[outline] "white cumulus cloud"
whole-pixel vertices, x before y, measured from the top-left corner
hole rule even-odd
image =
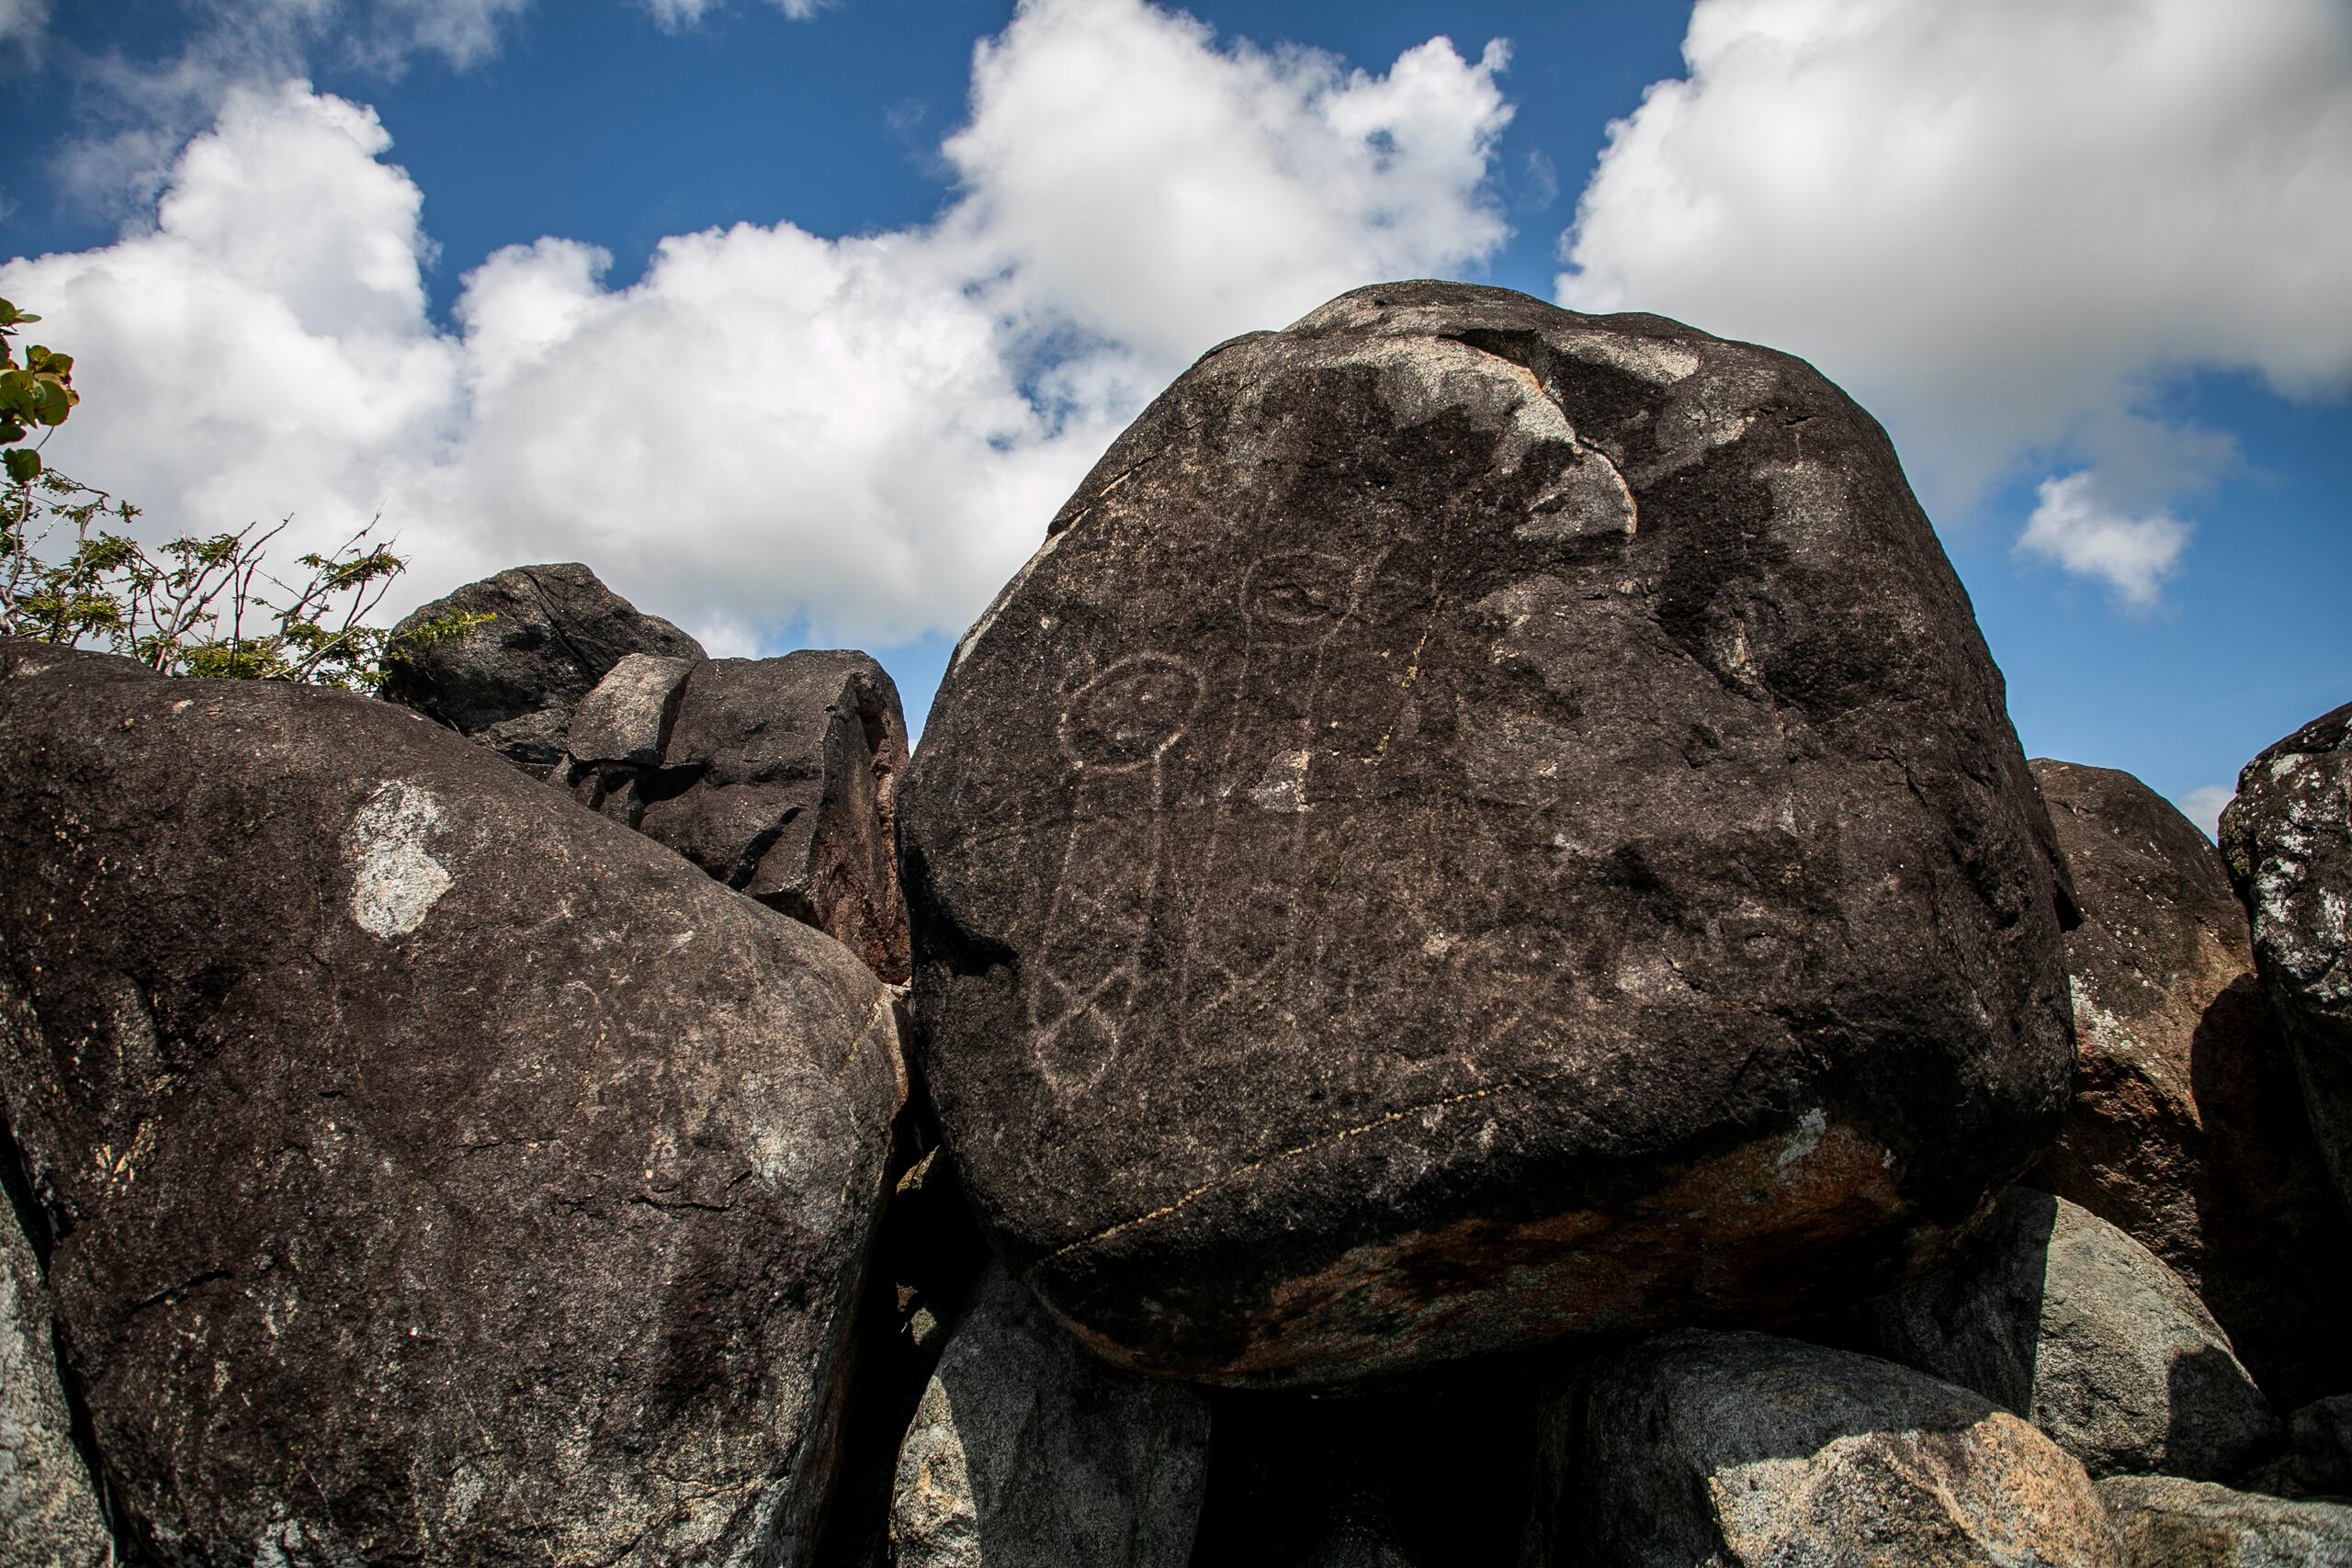
[[[2165,513],[2134,516],[2111,505],[2098,491],[2096,475],[2086,471],[2043,480],[2038,487],[2037,504],[2016,546],[2019,554],[2045,558],[2071,571],[2104,581],[2123,604],[2142,609],[2157,602],[2162,580],[2176,570],[2191,531],[2190,525]]]
[[[2235,795],[2234,787],[2225,784],[2210,784],[2192,789],[2174,802],[2179,810],[2206,833],[2208,838],[2218,842],[2219,818]]]
[[[1208,28],[1186,16],[1101,0],[1032,0],[1001,38],[981,46],[974,66],[974,118],[944,146],[970,194],[959,216],[1022,271],[1024,289],[1081,326],[1162,357],[1195,353],[1227,332],[1290,320],[1347,288],[1489,254],[1508,234],[1486,182],[1492,148],[1511,114],[1494,79],[1507,54],[1498,43],[1467,62],[1442,38],[1404,52],[1385,74],[1374,77],[1317,52],[1215,47]]]
[[[2326,395],[2352,381],[2352,8],[2336,0],[2090,0],[2057,6],[2040,1],[1698,0],[1685,39],[1686,76],[1657,84],[1611,136],[1566,240],[1559,298],[1577,308],[1652,310],[1805,355],[1885,419],[1932,502],[1956,509],[2036,457],[2097,465],[2103,483],[2148,505],[2209,478],[2229,446],[2206,433],[2168,431],[2146,405],[2161,378],[2188,366],[2252,369],[2290,396]],[[2060,553],[2111,578],[2115,550]],[[2165,561],[2163,529],[2126,534]]]
[[[836,240],[777,221],[668,238],[634,285],[609,288],[602,252],[558,236],[497,253],[467,273],[450,324],[430,319],[421,281],[421,199],[372,111],[295,84],[230,93],[214,125],[175,156],[149,230],[107,248],[0,266],[0,293],[42,313],[49,340],[75,353],[85,403],[50,448],[57,466],[141,502],[154,536],[294,514],[284,548],[320,548],[380,513],[412,558],[411,599],[520,561],[585,558],[626,594],[738,652],[793,636],[876,644],[961,628],[1037,541],[1046,518],[1122,423],[1189,357],[1235,332],[1283,323],[1338,290],[1384,276],[1474,266],[1505,238],[1487,189],[1494,140],[1509,112],[1495,84],[1500,51],[1467,62],[1442,39],[1409,51],[1379,74],[1228,43],[1137,0],[1034,0],[978,55],[971,119],[949,144],[962,192],[933,225]],[[1076,137],[1040,104],[1102,105],[1107,133]]]

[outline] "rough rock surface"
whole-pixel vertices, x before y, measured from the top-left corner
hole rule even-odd
[[[814,1527],[829,1469],[833,1363],[850,1317],[905,1085],[888,991],[837,943],[722,890],[660,846],[563,805],[485,750],[385,704],[311,688],[126,676],[116,660],[0,656],[0,1087],[32,1192],[55,1238],[48,1270],[60,1335],[122,1525],[138,1549],[174,1562],[277,1564],[789,1562]]]
[[[2352,1209],[2352,704],[2346,704],[2263,750],[2241,771],[2236,795],[2222,816],[2221,844],[2233,883],[2251,913],[2254,951],[2265,988],[2287,1027],[2305,1089],[2307,1111],[2345,1204]]]
[[[1544,1458],[1561,1472],[1554,1490],[1566,1506],[1532,1553],[1534,1562],[1643,1568],[1792,1568],[1802,1564],[1883,1564],[1889,1568],[2051,1568],[2118,1562],[2105,1513],[2083,1467],[2024,1421],[1966,1391],[1868,1357],[1757,1335],[1685,1331],[1654,1337],[1606,1359],[1563,1397],[1570,1407],[1554,1426],[1564,1440]]]
[[[2272,1407],[2234,1357],[2228,1339],[2184,1281],[2131,1236],[2063,1198],[2016,1187],[2000,1196],[1980,1231],[1948,1266],[1870,1304],[1861,1314],[1868,1348],[1894,1360],[1969,1388],[2030,1419],[2096,1474],[2154,1471],[2198,1478],[2224,1476],[2254,1458],[2279,1431]]]
[[[2352,1503],[2352,1392],[2317,1400],[2295,1411],[2290,1418],[2286,1450],[2235,1483],[2243,1488],[2289,1496],[2317,1496]]]
[[[2290,1403],[2352,1385],[2352,1338],[2340,1332],[2344,1301],[2352,1298],[2352,1230],[2311,1132],[2291,1056],[2256,981],[2245,919],[2219,854],[2202,833],[2167,802],[2129,773],[2038,759],[2031,764],[2068,862],[2084,922],[2064,938],[2078,1039],[2075,1092],[2061,1140],[2032,1179],[2121,1228],[2157,1254],[2197,1290],[2247,1367],[2275,1398]]]
[[[1140,1380],[1095,1359],[1046,1316],[1029,1292],[997,1266],[989,1269],[948,1341],[901,1448],[890,1532],[896,1568],[1182,1568],[1190,1561],[1205,1480],[1210,1424],[1206,1395],[1184,1384]]]
[[[560,757],[571,710],[626,654],[701,659],[701,645],[668,621],[639,612],[579,562],[512,568],[423,606],[398,624],[397,631],[453,614],[491,615],[496,617],[457,637],[413,649],[391,667],[382,694],[494,749],[525,769],[544,777]]]
[[[45,1288],[32,1247],[16,1220],[0,1205],[0,1568],[99,1568],[111,1561],[111,1544],[85,1462],[73,1445],[69,1405],[60,1380]]]
[[[875,660],[854,651],[806,650],[771,659],[684,661],[647,659],[622,661],[582,704],[573,719],[560,776],[581,800],[682,853],[726,885],[835,936],[888,981],[904,981],[910,970],[907,926],[897,874],[896,795],[908,759],[905,728],[895,686]]]
[[[2099,1483],[2098,1494],[2108,1506],[2123,1551],[2124,1568],[2352,1568],[2352,1506],[2324,1502],[2293,1501],[2233,1491],[2222,1485],[2166,1476],[2113,1477]]]
[[[1013,1265],[1102,1353],[1142,1369],[1215,1380],[1327,1383],[1577,1331],[1702,1320],[1776,1321],[1883,1287],[2046,1146],[2063,1116],[2072,1051],[2050,832],[1969,606],[1876,423],[1802,361],[1645,316],[1580,317],[1499,289],[1415,282],[1354,291],[1283,333],[1235,340],[1192,368],[1120,438],[1054,522],[1046,545],[962,641],[934,705],[899,813],[926,1080],[978,1210]]]

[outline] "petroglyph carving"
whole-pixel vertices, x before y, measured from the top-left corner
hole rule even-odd
[[[1058,1091],[1075,1092],[1097,1083],[1117,1052],[1124,1020],[1137,999],[1144,952],[1165,874],[1166,758],[1186,734],[1205,691],[1203,676],[1182,660],[1148,651],[1115,661],[1080,687],[1057,722],[1057,738],[1075,781],[1069,831],[1029,985],[1028,1005],[1038,1068]]]

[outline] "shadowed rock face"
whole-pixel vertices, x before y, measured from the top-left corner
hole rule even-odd
[[[609,590],[584,564],[559,563],[512,569],[463,587],[412,613],[395,630],[408,631],[425,620],[460,614],[495,616],[462,636],[411,650],[390,669],[382,694],[483,743],[541,777],[560,760],[570,710],[625,656],[635,653],[691,660],[704,657],[699,643],[665,619],[643,614]]]
[[[1649,317],[1582,318],[1501,290],[1417,282],[1355,291],[1283,333],[1235,340],[1196,365],[1117,442],[1054,523],[1046,544],[959,646],[900,804],[923,1058],[946,1139],[1010,1260],[1098,1351],[1139,1368],[1216,1380],[1334,1382],[1568,1332],[1704,1319],[1781,1320],[1884,1285],[2042,1148],[2063,1114],[2071,1047],[2049,831],[1967,604],[1876,424],[1804,363]]]
[[[824,1496],[838,1361],[904,1089],[888,995],[839,944],[724,890],[666,850],[559,799],[486,751],[385,704],[311,688],[141,678],[108,660],[0,653],[0,1093],[53,1246],[47,1262],[59,1331],[123,1526],[140,1548],[172,1562],[248,1564],[772,1562],[806,1543]]]
[[[1090,1356],[1039,1309],[1031,1294],[998,1266],[984,1276],[940,1359],[900,1448],[890,1528],[894,1568],[1183,1568],[1190,1560],[1203,1495],[1211,1427],[1206,1393],[1183,1384],[1135,1378]]]
[[[2122,773],[2038,759],[2032,764],[2070,867],[2085,921],[2064,938],[2076,1023],[2075,1091],[2063,1136],[2031,1179],[2121,1228],[2180,1272],[2211,1309],[2250,1371],[2282,1403],[2291,1404],[2352,1382],[2352,1345],[2339,1330],[2344,1301],[2352,1292],[2352,1225],[2339,1205],[2309,1123],[2290,1054],[2255,979],[2245,910],[2232,892],[2221,856],[2201,832],[2141,781]]]
[[[2119,1558],[2099,1498],[2081,1465],[2021,1419],[1958,1387],[1867,1357],[1754,1334],[1665,1334],[1607,1358],[1556,1403],[1543,1459],[1563,1511],[1540,1526],[1529,1561],[1544,1565],[1612,1564],[1612,1568],[1792,1568],[1798,1564],[1918,1564],[1925,1568],[2117,1568]]]
[[[2221,846],[2233,883],[2251,913],[2254,951],[2264,987],[2288,1031],[2305,1090],[2307,1110],[2343,1201],[2352,1210],[2352,704],[2346,704],[2263,750],[2241,771],[2236,795],[2222,816]]]

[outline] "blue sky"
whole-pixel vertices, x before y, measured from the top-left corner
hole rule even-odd
[[[86,403],[51,450],[60,466],[142,502],[157,535],[292,513],[291,539],[322,543],[379,513],[413,558],[412,598],[522,560],[575,558],[728,653],[849,642],[880,653],[919,716],[954,637],[1035,544],[1058,500],[1140,404],[1208,344],[1387,276],[1465,276],[1590,309],[1644,309],[1806,355],[1886,422],[1975,602],[2029,751],[2132,770],[2208,821],[2244,759],[2352,693],[2352,8],[2340,1],[1721,0],[1602,4],[1212,4],[1177,11],[1130,0],[244,0],[241,5],[0,0],[7,122],[0,203],[0,287],[79,358]]]

